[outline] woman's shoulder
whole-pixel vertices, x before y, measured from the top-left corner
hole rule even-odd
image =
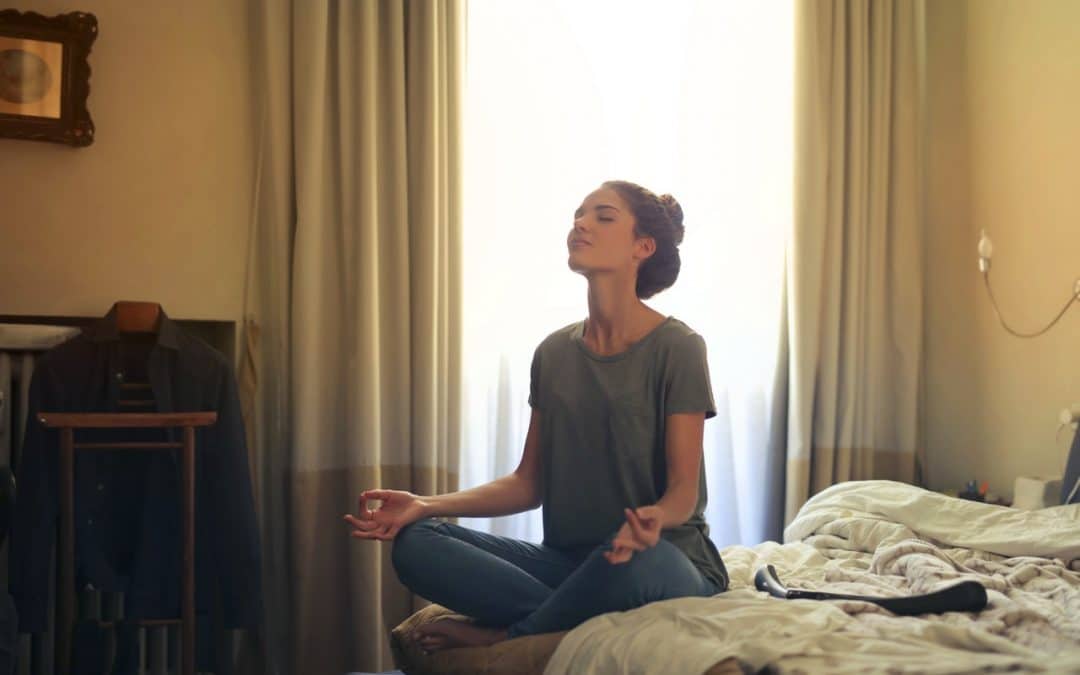
[[[655,338],[652,342],[652,352],[668,363],[681,362],[686,360],[695,361],[705,357],[707,349],[704,337],[684,322],[674,317],[669,317],[656,332]]]
[[[698,339],[703,340],[702,336],[690,326],[681,320],[673,316],[669,316],[660,328],[657,335],[667,342],[681,343],[689,340]]]
[[[576,339],[580,339],[582,332],[584,321],[578,321],[562,327],[552,332],[545,337],[537,347],[537,351],[544,350],[561,348],[571,344]]]

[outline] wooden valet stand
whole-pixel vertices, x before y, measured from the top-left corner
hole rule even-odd
[[[184,675],[195,675],[195,585],[194,564],[195,542],[195,428],[213,425],[217,419],[217,412],[188,412],[184,413],[40,413],[37,420],[46,427],[58,429],[60,436],[59,459],[59,520],[60,538],[57,589],[58,600],[55,651],[56,673],[66,675],[70,672],[75,600],[74,455],[76,451],[113,450],[138,451],[166,451],[182,449],[181,501],[182,519],[182,562],[181,615],[180,619],[148,620],[140,624],[157,626],[180,623],[181,627],[181,657],[180,672]],[[75,430],[91,428],[157,429],[183,428],[183,442],[128,442],[76,443],[74,437]]]

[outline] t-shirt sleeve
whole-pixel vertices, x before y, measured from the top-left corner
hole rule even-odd
[[[707,419],[716,416],[716,411],[707,361],[706,346],[703,338],[695,333],[684,338],[671,351],[664,376],[665,390],[665,415],[704,412]]]
[[[531,408],[540,409],[541,405],[539,392],[540,388],[540,349],[538,346],[533,356],[530,374],[530,391],[528,401]]]

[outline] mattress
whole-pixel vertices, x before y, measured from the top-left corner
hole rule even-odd
[[[580,625],[562,639],[545,668],[547,675],[631,672],[643,675],[666,673],[703,673],[721,656],[733,658],[751,670],[784,673],[961,673],[990,671],[1080,673],[1080,504],[1027,511],[958,499],[900,483],[869,481],[838,484],[811,498],[785,531],[784,543],[768,542],[753,547],[731,546],[720,551],[733,581],[730,592],[709,598],[686,598],[656,603],[628,612],[600,615]],[[773,564],[787,587],[881,597],[928,593],[968,578],[987,588],[988,606],[980,612],[900,617],[866,601],[777,600],[753,589],[754,571],[764,564]]]

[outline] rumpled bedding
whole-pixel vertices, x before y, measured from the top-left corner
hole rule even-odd
[[[722,659],[735,656],[749,670],[785,673],[940,673],[1027,672],[1080,673],[1080,504],[1028,511],[967,501],[892,481],[858,481],[833,486],[810,499],[784,533],[785,544],[767,542],[753,547],[731,546],[720,551],[731,576],[731,591],[709,598],[686,598],[655,603],[634,610],[597,616],[564,636],[544,671],[546,675],[702,673]],[[987,588],[988,604],[982,612],[900,617],[866,601],[778,600],[754,589],[753,574],[763,564],[773,564],[786,587],[877,596],[921,595],[968,578]]]

